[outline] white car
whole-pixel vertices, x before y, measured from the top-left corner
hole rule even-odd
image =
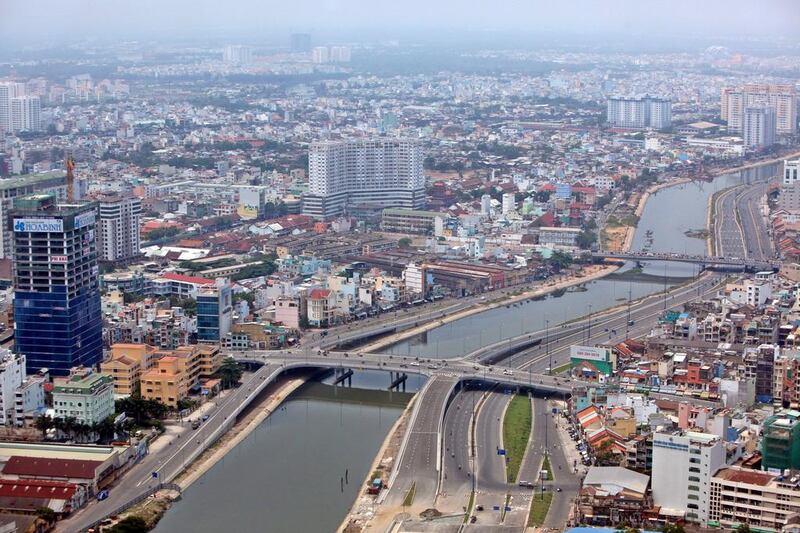
[[[507,369],[503,371],[504,376],[505,375],[509,375],[507,376],[513,375],[513,372],[510,370]]]
[[[409,364],[412,366],[419,366],[419,362],[415,361],[413,361]]]

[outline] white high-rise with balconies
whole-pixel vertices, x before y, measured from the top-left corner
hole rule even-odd
[[[610,125],[627,128],[644,128],[663,129],[671,126],[671,100],[667,98],[660,98],[645,95],[633,97],[612,97],[607,100],[607,120]]]
[[[764,105],[774,108],[775,112],[776,130],[777,134],[793,134],[796,130],[798,98],[794,85],[766,84],[746,84],[739,87],[724,87],[721,91],[721,118],[726,121],[728,131],[742,133],[744,128],[745,112],[748,107]]]
[[[309,189],[303,200],[305,214],[322,219],[333,218],[353,209],[377,211],[388,207],[422,208],[425,204],[425,183],[423,171],[423,154],[420,142],[414,139],[374,138],[336,141],[324,141],[312,143],[309,154]]]
[[[25,95],[25,85],[22,83],[6,81],[0,83],[0,134],[6,133],[14,131],[12,125],[12,112],[11,103],[12,99]]]
[[[25,131],[33,132],[41,130],[41,104],[38,96],[20,96],[10,99],[11,111],[11,131]]]
[[[774,144],[776,139],[776,113],[774,108],[768,105],[759,105],[755,106],[747,107],[744,112],[743,131],[744,144],[746,148],[757,148],[768,147]]]
[[[99,202],[100,219],[98,237],[98,260],[104,262],[124,262],[140,256],[140,243],[141,201],[139,197],[103,196]]]

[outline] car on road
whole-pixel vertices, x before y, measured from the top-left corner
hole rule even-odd
[[[523,481],[519,481],[518,485],[521,487],[526,488],[535,488],[535,486],[532,482],[521,480]]]
[[[209,415],[207,414],[206,414],[202,416],[202,421],[207,421],[209,419]]]
[[[413,361],[409,364],[412,366],[419,366],[419,362],[415,361]]]
[[[504,375],[509,375],[507,376],[513,375],[513,372],[511,370],[507,369],[506,368],[503,372]]]
[[[108,498],[109,496],[109,491],[106,489],[99,491],[96,496],[97,501],[102,501]]]
[[[202,422],[201,421],[201,420],[196,419],[192,421],[191,426],[193,430],[195,430],[199,428]]]
[[[479,504],[475,507],[476,511],[482,511],[484,510],[484,506]]]

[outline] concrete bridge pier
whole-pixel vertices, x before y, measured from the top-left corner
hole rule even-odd
[[[390,390],[402,390],[402,393],[406,391],[407,374],[403,372],[398,372],[390,371],[390,384],[388,388]]]
[[[336,385],[342,384],[342,386],[352,387],[352,380],[353,370],[344,368],[338,368],[334,370],[335,379],[333,384]]]

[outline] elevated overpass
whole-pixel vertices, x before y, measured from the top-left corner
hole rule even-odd
[[[725,267],[759,271],[764,270],[776,270],[780,268],[780,262],[749,258],[711,256],[687,254],[655,252],[637,252],[592,252],[593,260],[613,259],[637,261],[667,261],[697,264],[707,269],[718,267]]]

